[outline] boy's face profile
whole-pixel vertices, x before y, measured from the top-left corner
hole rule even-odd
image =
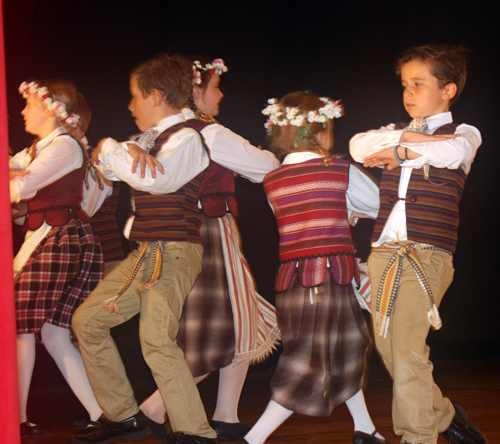
[[[401,66],[401,81],[403,88],[403,101],[405,109],[412,118],[426,118],[449,110],[449,102],[456,92],[456,85],[453,83],[447,84],[444,88],[440,88],[438,80],[430,71],[428,65],[419,60],[412,60]]]
[[[129,109],[139,130],[143,132],[156,125],[156,112],[153,95],[152,93],[145,97],[139,87],[136,76],[131,76],[130,81],[130,87],[131,99],[128,105],[128,109]]]

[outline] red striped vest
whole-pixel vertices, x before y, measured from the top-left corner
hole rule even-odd
[[[129,238],[135,241],[152,241],[156,240],[169,241],[186,241],[196,243],[201,243],[200,233],[201,219],[201,213],[198,207],[199,188],[204,172],[203,172],[175,192],[163,195],[154,195],[144,191],[132,190],[135,202],[135,217]],[[150,154],[156,156],[163,144],[176,132],[184,128],[191,128],[196,129],[203,123],[193,119],[172,126],[159,135]]]
[[[35,196],[28,201],[28,213],[24,224],[23,231],[29,230],[33,231],[37,229],[42,225],[44,221],[51,226],[64,226],[72,217],[76,217],[85,222],[89,222],[90,218],[82,209],[80,205],[83,199],[83,185],[85,169],[85,155],[82,147],[82,152],[84,161],[81,167],[69,173],[58,180],[39,190]],[[68,134],[62,134],[57,137]]]
[[[464,171],[460,169],[454,170],[429,166],[429,178],[425,179],[423,169],[413,169],[405,199],[407,232],[407,238],[414,241],[431,244],[454,253],[456,248],[459,219],[459,202],[461,198],[466,178]],[[399,200],[398,193],[401,171],[401,167],[391,171],[384,169],[380,183],[380,208],[371,241],[378,241],[384,226],[395,204]],[[439,128],[433,134],[454,134],[457,125],[449,123]],[[397,124],[398,129],[406,128],[406,124]]]
[[[328,166],[324,166],[323,159],[315,159],[297,164],[284,165],[266,175],[264,179],[264,190],[274,210],[280,235],[279,254],[281,265],[277,275],[276,290],[282,291],[288,288],[293,274],[297,268],[299,281],[305,287],[317,286],[326,280],[327,268],[327,257],[330,264],[334,280],[340,285],[349,284],[355,275],[358,279],[358,272],[349,228],[346,204],[346,195],[349,173],[349,163],[345,160],[333,158],[328,161]]]

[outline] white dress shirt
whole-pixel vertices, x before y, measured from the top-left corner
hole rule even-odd
[[[382,128],[355,135],[350,142],[350,152],[354,160],[362,163],[367,156],[398,144],[422,155],[416,159],[404,161],[401,165],[401,175],[398,194],[399,198],[405,198],[413,168],[420,168],[424,165],[430,165],[440,168],[456,169],[461,168],[468,174],[477,151],[482,141],[480,133],[475,127],[464,124],[457,126],[455,133],[460,136],[456,138],[424,143],[417,143],[399,142],[405,129],[395,130],[396,125],[392,124]],[[379,239],[372,246],[380,246],[385,242],[407,240],[405,201],[398,199],[386,223]],[[445,112],[426,118],[429,129],[429,134],[433,134],[436,129],[453,121],[451,112]]]
[[[279,162],[271,152],[256,148],[243,138],[222,125],[215,123],[207,126],[200,131],[203,136],[208,147],[209,147],[212,160],[224,167],[254,182],[260,183],[266,174],[279,166]],[[191,109],[186,108],[182,110],[186,120],[195,118],[194,114]]]
[[[99,155],[100,169],[108,180],[120,180],[125,182],[135,189],[153,194],[168,194],[176,191],[189,182],[209,166],[209,157],[199,135],[194,129],[184,128],[173,134],[162,146],[155,157],[163,166],[166,174],[157,174],[156,178],[151,177],[151,171],[147,167],[145,177],[141,177],[139,169],[133,175],[132,170],[133,158],[129,155],[127,145],[130,141],[120,143],[110,138],[105,141]],[[182,114],[177,114],[163,119],[154,129],[161,133],[172,126],[185,120]],[[124,229],[124,235],[128,239],[134,219],[134,215],[128,219]],[[136,210],[132,199],[132,211]]]

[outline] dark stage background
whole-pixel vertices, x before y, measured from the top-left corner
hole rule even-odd
[[[8,101],[10,118],[10,145],[16,152],[30,144],[31,136],[25,133],[20,113],[25,103],[16,90],[23,80],[60,77],[72,79],[93,108],[93,121],[87,136],[93,145],[106,135],[121,140],[137,131],[126,107],[129,99],[128,72],[137,64],[157,52],[198,54],[224,58],[230,70],[222,78],[221,88],[226,95],[221,107],[220,122],[257,145],[263,144],[265,135],[263,109],[268,99],[299,89],[311,89],[320,94],[343,99],[347,114],[336,123],[336,151],[347,152],[349,139],[355,133],[407,118],[401,100],[401,88],[393,70],[394,59],[405,47],[429,43],[463,44],[471,50],[469,79],[462,97],[452,110],[456,123],[466,122],[479,128],[484,139],[470,174],[463,199],[459,246],[455,257],[456,277],[441,307],[444,328],[432,335],[433,340],[465,344],[488,343],[497,354],[500,336],[498,275],[499,265],[498,211],[500,175],[499,154],[497,146],[499,94],[499,36],[495,1],[436,1],[432,2],[384,1],[214,1],[210,2],[164,1],[43,1],[9,0],[4,5]],[[260,292],[272,301],[277,241],[276,229],[260,186],[238,179],[238,192],[244,248],[257,280]]]

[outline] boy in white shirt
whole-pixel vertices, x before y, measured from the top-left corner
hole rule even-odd
[[[151,370],[165,403],[173,430],[179,433],[176,441],[188,444],[202,443],[210,444],[217,443],[216,434],[209,425],[200,396],[182,352],[175,342],[184,301],[200,272],[203,250],[199,233],[201,215],[198,206],[198,188],[203,172],[210,162],[200,135],[185,120],[181,111],[191,92],[191,64],[179,57],[159,54],[133,70],[130,79],[131,100],[128,107],[139,129],[144,132],[138,141],[156,160],[165,174],[155,178],[149,170],[144,176],[132,172],[133,159],[127,152],[129,142],[119,143],[112,139],[102,140],[91,157],[101,162],[106,179],[126,181],[132,188],[134,214],[126,224],[124,236],[139,243],[139,248],[122,261],[97,287],[74,315],[73,322],[90,382],[105,415],[96,424],[76,432],[72,440],[77,443],[107,443],[122,439],[129,441],[142,438],[150,432],[146,419],[139,410],[117,348],[109,331],[140,312],[140,337],[143,354]]]
[[[410,125],[395,124],[354,136],[349,143],[352,158],[368,167],[385,167],[380,184],[380,209],[373,235],[372,252],[367,263],[372,286],[372,311],[376,347],[394,381],[393,396],[393,420],[395,433],[402,436],[402,443],[436,443],[439,433],[455,444],[483,444],[488,442],[483,434],[469,423],[463,409],[443,397],[432,376],[432,365],[426,340],[431,324],[436,330],[442,326],[437,308],[453,278],[452,255],[455,251],[459,218],[458,207],[466,177],[482,140],[478,129],[471,126],[453,124],[449,108],[458,98],[464,87],[467,73],[465,49],[438,44],[407,49],[400,57],[396,66],[396,73],[401,77],[404,107],[413,119]]]

